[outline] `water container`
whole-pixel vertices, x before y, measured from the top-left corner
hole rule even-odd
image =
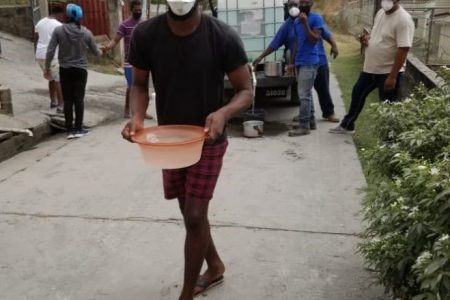
[[[254,59],[260,55],[269,45],[279,28],[284,22],[284,13],[283,0],[218,0],[218,18],[229,25],[237,31],[243,42],[247,55],[250,59]],[[270,61],[283,59],[283,50],[279,50],[266,57]]]

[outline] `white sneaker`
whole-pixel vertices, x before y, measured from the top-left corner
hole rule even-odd
[[[345,128],[340,125],[337,126],[337,127],[329,129],[329,133],[340,134],[353,134],[354,132],[354,130],[349,130]]]
[[[70,139],[75,139],[76,138],[75,133],[76,132],[71,132],[67,135],[67,139],[72,140]]]
[[[85,129],[81,129],[81,130],[76,131],[74,135],[75,138],[80,138],[85,136],[89,134],[89,131]]]

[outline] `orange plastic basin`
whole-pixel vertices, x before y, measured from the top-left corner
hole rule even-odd
[[[132,140],[139,145],[141,152],[146,163],[153,167],[165,169],[177,169],[187,167],[196,163],[200,160],[203,146],[206,135],[203,127],[184,125],[165,125],[167,126],[149,127],[144,129],[136,133]]]

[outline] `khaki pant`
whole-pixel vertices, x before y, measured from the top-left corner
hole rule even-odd
[[[59,68],[59,64],[57,59],[53,59],[50,66],[51,79],[58,82],[60,81]],[[45,71],[45,60],[43,59],[36,59],[36,61],[42,70],[44,73]]]

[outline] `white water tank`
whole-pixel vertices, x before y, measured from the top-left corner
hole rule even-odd
[[[235,29],[243,41],[245,49],[249,58],[254,59],[260,55],[269,45],[279,28],[284,22],[284,11],[283,0],[218,0],[218,18],[226,23]],[[270,61],[282,59],[283,53],[283,49],[280,50],[265,58]]]

